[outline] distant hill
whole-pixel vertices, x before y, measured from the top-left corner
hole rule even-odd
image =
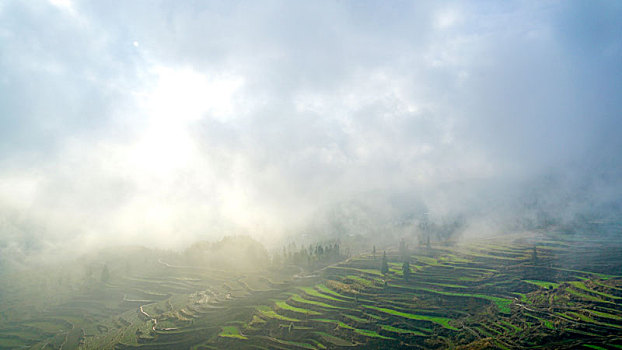
[[[201,241],[194,244],[190,247],[182,254],[182,258],[189,264],[216,268],[242,270],[254,270],[266,267],[270,261],[268,252],[262,244],[255,240],[247,236],[232,236],[223,238],[221,241],[215,242]]]

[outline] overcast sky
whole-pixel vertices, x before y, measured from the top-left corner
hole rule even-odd
[[[321,208],[349,198],[377,192],[429,194],[424,200],[432,211],[442,212],[458,201],[446,192],[440,201],[432,189],[456,183],[509,189],[547,176],[574,184],[567,189],[588,188],[591,197],[619,200],[622,163],[622,2],[618,1],[277,1],[7,1],[0,2],[0,240],[3,247],[53,245],[59,242],[83,245],[142,243],[162,247],[182,248],[196,239],[215,238],[234,232],[247,232],[261,239],[274,238],[309,222]]]

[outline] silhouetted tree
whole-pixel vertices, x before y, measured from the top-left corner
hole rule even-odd
[[[537,249],[535,244],[534,243],[532,255],[533,263],[535,265],[539,264],[538,263]]]
[[[403,274],[403,278],[406,280],[408,280],[410,276],[411,272],[410,271],[409,259],[406,259],[403,263],[402,268]]]
[[[386,251],[384,251],[381,265],[381,273],[383,274],[387,274],[389,270],[386,254]]]
[[[374,261],[376,257],[376,248],[374,244],[372,252],[373,256]]]
[[[407,257],[408,253],[408,249],[404,239],[402,238],[400,241],[400,245],[399,249],[402,260],[405,260]]]

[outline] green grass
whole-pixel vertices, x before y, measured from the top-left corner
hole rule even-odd
[[[570,281],[569,284],[576,288],[592,293],[596,294],[603,297],[612,299],[616,300],[618,299],[622,299],[622,298],[616,296],[591,289],[586,286],[584,282],[576,281]]]
[[[520,297],[519,300],[526,303],[530,303],[530,301],[527,296],[526,294],[517,292],[512,293]]]
[[[459,279],[457,280],[461,281],[470,282],[478,281],[482,278],[478,277],[473,277],[461,276],[457,278]]]
[[[433,258],[422,256],[417,256],[413,259],[417,262],[421,262],[427,265],[436,266],[434,265],[439,265],[438,260]]]
[[[427,288],[412,288],[416,290],[421,290],[432,293],[450,296],[468,297],[484,299],[495,303],[499,309],[500,312],[508,314],[511,312],[509,306],[512,302],[512,300],[504,298],[487,295],[481,294],[474,294],[451,292],[440,291],[436,290]]]
[[[25,343],[18,339],[12,338],[1,338],[0,336],[0,345],[1,347],[5,347],[9,349],[12,348],[24,347]]]
[[[603,283],[599,280],[593,280],[591,281],[597,285],[610,289],[616,290],[618,291],[622,291],[622,288],[617,287],[613,286]]]
[[[268,306],[257,306],[256,309],[260,314],[266,317],[276,319],[295,322],[300,321],[300,320],[288,317],[283,316],[278,314]]]
[[[606,326],[617,328],[622,328],[622,326],[597,321],[588,316],[582,314],[578,312],[567,312],[567,315],[577,318],[584,322],[589,323]]]
[[[430,316],[424,315],[420,315],[402,312],[391,309],[383,308],[372,306],[365,306],[366,308],[393,315],[401,317],[415,320],[419,320],[428,321],[438,324],[443,327],[449,329],[458,331],[458,329],[450,325],[449,322],[452,319],[441,317]]]
[[[382,276],[382,273],[377,269],[362,269],[358,268],[360,269],[355,269],[363,273],[375,275]]]
[[[337,325],[342,328],[354,330],[355,328],[348,325],[341,321],[332,319],[327,319],[323,318],[325,319],[312,319],[312,321],[314,321],[326,323],[332,323]]]
[[[239,330],[238,327],[234,326],[223,326],[221,331],[219,335],[221,337],[233,338],[242,339],[248,339],[247,337],[242,335]]]
[[[549,289],[549,287],[557,288],[559,287],[559,283],[545,281],[537,280],[523,280],[523,281],[531,284],[536,285],[542,288]]]
[[[452,284],[442,283],[424,282],[419,282],[423,284],[428,284],[441,287],[454,288],[461,288],[459,289],[469,288],[468,286]]]
[[[352,275],[347,275],[346,278],[354,281],[357,283],[369,288],[375,287],[374,286],[374,282],[370,280],[358,276]]]
[[[500,320],[499,322],[504,325],[510,328],[514,331],[517,331],[521,329],[517,326],[505,320]]]
[[[320,284],[315,287],[319,290],[319,291],[325,294],[329,294],[336,297],[346,299],[352,299],[351,297],[345,296],[337,292],[330,289],[323,284]]]
[[[320,315],[321,313],[312,310],[304,309],[292,306],[288,304],[284,301],[278,301],[275,303],[278,308],[291,311],[302,314],[307,315]]]
[[[275,342],[285,345],[304,348],[306,349],[315,350],[315,347],[307,343],[298,342],[279,339],[271,337],[267,337],[267,339],[269,339]]]
[[[377,315],[370,313],[365,313],[365,316],[369,317],[373,319],[381,321],[385,319]]]
[[[335,309],[343,309],[343,308],[321,302],[305,299],[303,298],[299,295],[296,294],[291,297],[291,300],[301,303],[313,305],[326,308]]]
[[[426,336],[426,334],[418,331],[399,328],[387,325],[383,325],[380,327],[384,330],[401,334],[411,334],[421,336]]]
[[[505,350],[511,350],[510,348],[500,342],[501,341],[496,340],[495,343],[500,349]]]
[[[321,349],[319,350],[327,349],[325,345],[314,339],[307,339],[311,342],[312,342],[315,349]]]
[[[600,302],[611,303],[611,302],[586,294],[580,292],[572,289],[567,288],[566,291],[570,294],[581,299],[589,301]]]
[[[318,335],[324,340],[334,345],[339,346],[354,346],[354,344],[353,344],[348,341],[338,337],[329,334],[324,332],[314,332],[314,334]]]
[[[319,292],[315,289],[310,287],[299,287],[299,289],[303,291],[307,294],[318,298],[326,299],[334,301],[342,302],[344,300],[341,300],[329,295],[323,294]]]
[[[572,272],[585,275],[596,276],[602,279],[608,279],[613,277],[617,277],[614,275],[610,275],[586,271],[568,269],[560,268],[552,268],[555,270],[568,272]],[[583,277],[582,279],[587,279],[587,277]]]
[[[622,320],[622,317],[615,315],[594,310],[587,310],[591,313],[597,316],[614,320]]]
[[[370,322],[366,319],[360,318],[356,316],[352,315],[350,315],[344,314],[345,317],[357,322],[363,323],[367,323]]]
[[[394,338],[383,336],[374,331],[370,330],[360,329],[355,329],[355,332],[362,335],[369,337],[384,339],[390,340],[394,340]]]
[[[599,350],[607,350],[607,349],[596,345],[586,344],[585,344],[582,346],[589,348]]]

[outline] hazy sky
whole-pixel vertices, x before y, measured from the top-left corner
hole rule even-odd
[[[527,182],[547,176],[574,184],[567,191],[588,188],[589,196],[618,200],[622,160],[622,2],[618,1],[305,1],[10,1],[0,1],[0,241],[3,247],[44,246],[62,242],[79,245],[140,243],[180,248],[199,238],[211,238],[234,232],[248,232],[259,238],[276,237],[310,221],[322,206],[375,191],[431,194],[423,200],[437,213],[466,202],[431,190],[450,184],[477,183],[479,187],[516,188]]]

